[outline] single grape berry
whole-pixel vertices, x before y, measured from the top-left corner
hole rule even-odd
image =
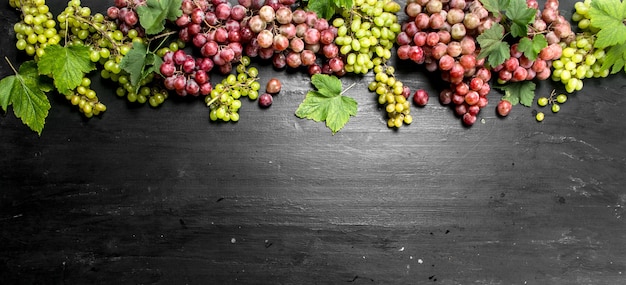
[[[567,95],[563,94],[559,94],[556,98],[556,101],[561,104],[565,103],[567,100]]]
[[[560,105],[555,103],[555,104],[552,105],[551,109],[553,113],[556,113],[560,111]]]
[[[512,106],[512,105],[509,101],[505,100],[501,100],[498,104],[497,107],[497,111],[500,116],[506,116],[510,113]]]
[[[266,85],[266,92],[271,94],[275,94],[280,92],[281,88],[281,83],[277,78],[273,78],[269,80]]]
[[[428,93],[424,90],[422,89],[418,89],[414,94],[413,98],[413,102],[417,105],[420,106],[424,106],[428,103],[429,97]]]
[[[549,103],[548,98],[544,97],[539,97],[541,98],[538,98],[537,104],[541,107],[543,107],[547,105]]]
[[[260,106],[264,108],[267,108],[271,106],[273,102],[273,97],[271,94],[267,93],[263,93],[263,94],[259,96],[258,101]]]
[[[544,120],[545,114],[542,112],[538,112],[535,117],[538,122],[542,122]]]

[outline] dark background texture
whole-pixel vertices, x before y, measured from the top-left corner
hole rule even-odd
[[[537,123],[533,114],[541,108],[515,106],[507,119],[496,116],[495,109],[500,93],[491,91],[489,106],[482,110],[474,127],[465,128],[450,108],[439,104],[437,79],[415,65],[394,60],[398,78],[413,89],[424,88],[432,95],[426,108],[411,107],[415,122],[396,131],[386,127],[385,114],[366,87],[373,75],[343,77],[343,85],[358,84],[345,93],[359,101],[358,114],[335,136],[321,123],[299,119],[293,114],[311,87],[307,74],[278,71],[263,63],[255,63],[261,70],[262,86],[271,77],[281,78],[283,89],[269,110],[244,100],[239,123],[212,123],[207,109],[200,100],[170,98],[159,109],[131,104],[117,98],[107,82],[95,81],[96,90],[108,109],[102,116],[86,120],[60,95],[51,95],[52,107],[41,137],[27,128],[10,111],[0,117],[0,278],[2,284],[500,284],[626,284],[626,232],[624,214],[626,175],[624,73],[601,79],[586,79],[584,90],[571,96],[557,115],[545,108],[546,121]],[[15,63],[25,59],[17,54],[12,26],[19,17],[5,2],[0,5],[0,54]],[[536,96],[546,96],[559,85],[548,81],[539,83]],[[111,1],[83,1],[84,5],[102,13]],[[560,12],[570,18],[574,0],[561,1]],[[4,58],[1,63],[0,78],[12,74]],[[65,7],[65,1],[47,1],[55,12]]]

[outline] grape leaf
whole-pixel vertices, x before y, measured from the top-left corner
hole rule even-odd
[[[152,73],[159,70],[160,66],[162,63],[162,59],[148,49],[146,44],[134,42],[132,48],[122,59],[120,63],[121,68],[129,74],[130,82],[137,94],[140,87],[140,81],[147,77]]]
[[[479,58],[486,58],[490,66],[494,67],[502,63],[510,57],[510,47],[507,42],[503,41],[504,33],[504,27],[500,24],[496,23],[489,29],[485,31],[476,38],[481,48],[479,55]]]
[[[15,75],[7,76],[0,81],[0,105],[5,112],[10,104],[13,106],[15,116],[21,119],[23,123],[29,127],[40,135],[43,129],[48,112],[51,107],[49,100],[44,91],[52,89],[40,76],[37,69],[37,64],[33,61],[27,61],[20,66],[19,71]]]
[[[355,116],[357,112],[357,102],[352,98],[342,95],[342,85],[340,80],[334,76],[317,74],[312,77],[311,82],[318,90],[308,92],[304,100],[299,106],[295,114],[300,118],[312,119],[317,122],[325,121],[327,126],[334,134],[340,130],[349,120],[351,116]]]
[[[532,40],[527,37],[521,38],[518,45],[518,51],[522,52],[527,58],[531,60],[535,60],[543,48],[547,47],[547,41],[544,35],[540,34],[536,34],[532,39]]]
[[[335,14],[336,4],[331,0],[309,0],[308,4],[307,5],[308,9],[315,12],[318,16],[327,19],[331,19],[334,14]]]
[[[484,7],[485,9],[494,14],[494,16],[498,17],[501,13],[501,11],[505,11],[508,10],[510,0],[481,0],[480,2]]]
[[[608,48],[604,62],[602,64],[602,70],[605,70],[611,68],[611,74],[617,73],[623,69],[626,71],[626,44],[622,44],[620,45],[612,46]]]
[[[45,48],[45,52],[38,62],[38,70],[40,74],[47,75],[53,79],[54,85],[59,92],[67,95],[75,88],[80,85],[85,74],[95,69],[95,65],[90,59],[90,51],[89,47],[82,45],[75,45],[64,47],[57,45],[50,45]]]
[[[591,19],[591,26],[599,29],[594,45],[596,48],[603,48],[619,44],[622,44],[626,42],[626,25],[623,23],[626,18],[626,3],[619,0],[595,0],[591,2],[591,7],[589,11],[589,15]]]
[[[137,6],[136,9],[141,26],[144,28],[146,33],[151,35],[161,33],[165,28],[165,24],[166,20],[174,21],[182,15],[181,5],[183,0],[147,0],[145,5]]]
[[[511,0],[507,8],[505,13],[506,17],[512,21],[510,29],[511,35],[514,37],[525,37],[527,34],[528,25],[534,22],[534,20],[537,10],[532,8],[529,8],[525,0]]]
[[[504,85],[498,85],[494,87],[504,91],[505,93],[501,100],[508,100],[512,105],[516,105],[519,103],[527,107],[531,106],[534,100],[535,94],[535,90],[536,86],[534,82],[530,81],[524,81],[520,82],[514,82],[508,83]]]

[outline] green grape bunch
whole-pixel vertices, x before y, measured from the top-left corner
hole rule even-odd
[[[13,26],[16,37],[16,48],[37,59],[43,55],[47,46],[60,43],[62,39],[57,30],[57,23],[44,0],[10,0],[8,5],[21,11],[21,20]]]
[[[259,96],[260,83],[258,81],[258,68],[250,66],[250,58],[244,55],[236,68],[237,74],[230,74],[224,78],[221,82],[215,85],[209,96],[205,96],[205,101],[210,110],[209,117],[211,121],[230,121],[235,122],[239,121],[239,115],[238,111],[241,106],[241,97],[247,97],[251,100],[256,100]]]

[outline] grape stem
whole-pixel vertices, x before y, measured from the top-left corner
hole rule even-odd
[[[357,84],[356,82],[352,84],[342,91],[339,95],[342,95],[347,91],[356,85]]]
[[[220,98],[220,96],[216,96],[216,97],[212,99],[208,102],[207,101],[207,106],[210,106],[211,105]]]
[[[109,36],[106,32],[99,28],[90,21],[87,20],[81,17],[78,17],[74,15],[68,15],[68,16],[73,18],[84,23],[86,23],[91,26],[97,31],[110,42],[114,49],[118,51],[120,50],[119,46],[115,41],[114,39]],[[69,33],[66,33],[66,37],[67,35]]]
[[[17,76],[18,72],[13,65],[9,59],[9,58],[5,56],[6,57],[4,57],[7,62],[13,71]]]

